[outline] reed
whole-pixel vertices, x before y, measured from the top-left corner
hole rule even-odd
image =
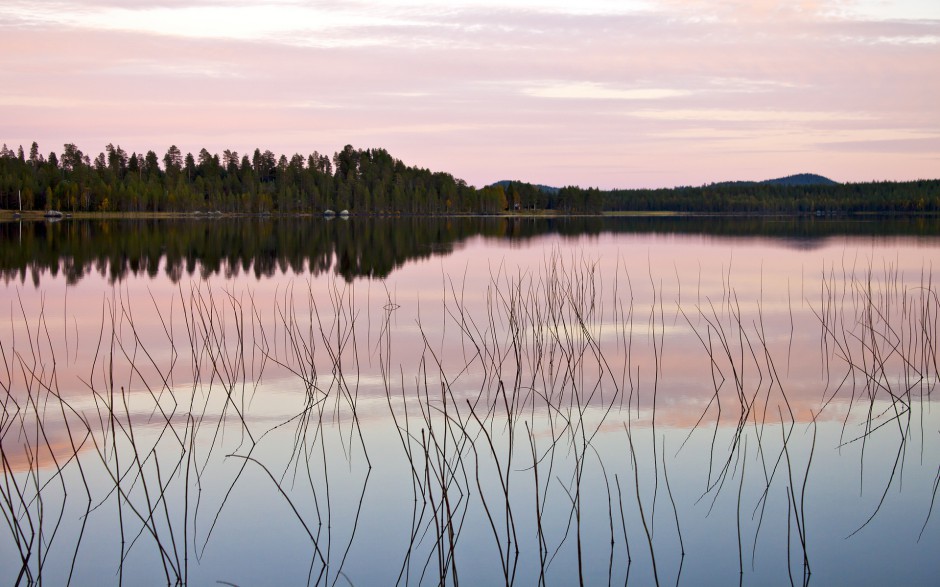
[[[489,283],[470,285],[464,276],[442,275],[442,287],[417,307],[405,307],[385,282],[377,299],[341,279],[287,283],[272,298],[196,280],[169,299],[135,299],[120,285],[102,298],[97,332],[56,330],[44,299],[34,305],[18,294],[1,337],[0,504],[14,568],[0,574],[8,584],[86,583],[92,559],[88,533],[111,535],[116,582],[132,582],[151,565],[172,586],[203,582],[202,567],[244,513],[249,495],[266,495],[258,507],[279,514],[285,533],[302,537],[307,584],[356,583],[379,508],[401,508],[400,526],[385,528],[391,540],[404,540],[384,577],[397,584],[556,583],[681,582],[684,564],[698,564],[703,545],[690,537],[709,515],[734,529],[738,580],[757,570],[763,540],[785,545],[788,576],[794,581],[791,557],[796,556],[808,584],[818,530],[815,486],[818,451],[857,454],[858,492],[869,507],[849,539],[875,523],[913,467],[931,468],[920,538],[930,529],[940,478],[926,446],[935,440],[928,413],[938,377],[937,342],[940,301],[928,267],[913,281],[893,267],[826,267],[819,273],[819,289],[796,300],[786,287],[787,324],[768,322],[763,288],[757,300],[741,299],[728,264],[719,296],[688,295],[677,269],[673,285],[651,266],[643,279],[630,275],[621,259],[613,275],[600,270],[597,261],[554,251],[536,269],[514,270],[505,261],[489,267]],[[796,329],[795,307],[814,317],[812,346],[819,349],[819,399],[808,406],[791,383]],[[695,352],[677,360],[698,366],[693,396],[701,400],[690,425],[675,425],[674,353],[691,342]],[[836,445],[817,446],[829,424],[837,421]],[[81,357],[91,357],[73,382],[62,377]],[[698,478],[682,468],[697,454],[705,460]],[[402,490],[406,503],[380,504],[392,487]],[[630,539],[644,543],[646,554],[635,558]]]

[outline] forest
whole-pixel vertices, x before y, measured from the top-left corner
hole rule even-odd
[[[318,152],[278,156],[268,150],[255,149],[251,156],[226,149],[220,156],[203,148],[195,156],[171,145],[162,157],[153,151],[129,154],[119,146],[109,145],[93,158],[71,143],[44,156],[35,141],[28,150],[0,148],[0,210],[56,210],[64,212],[212,212],[258,214],[292,214],[347,210],[354,215],[430,215],[497,214],[516,211],[549,211],[565,214],[598,214],[604,212],[667,212],[729,214],[821,214],[877,212],[905,213],[940,212],[940,180],[894,182],[806,184],[733,182],[662,189],[603,190],[570,186],[557,189],[515,181],[504,181],[477,189],[448,173],[407,165],[380,148],[357,149],[349,145],[330,156]]]
[[[383,149],[355,149],[349,145],[331,157],[315,152],[309,155],[275,156],[271,151],[256,149],[250,157],[227,149],[220,156],[203,149],[195,156],[172,145],[161,158],[153,151],[127,154],[120,146],[109,145],[93,158],[71,143],[64,146],[61,152],[42,156],[35,141],[26,154],[21,147],[15,151],[4,146],[0,152],[0,209],[55,210],[66,212],[175,212],[274,213],[322,213],[327,210],[374,214],[431,214],[501,213],[508,207],[503,189],[496,187],[477,190],[447,173],[406,166]]]

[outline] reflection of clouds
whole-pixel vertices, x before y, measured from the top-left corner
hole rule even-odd
[[[625,324],[610,322],[588,324],[583,328],[576,324],[567,324],[563,326],[547,324],[532,327],[522,334],[530,337],[536,335],[546,340],[556,340],[564,344],[576,343],[582,345],[590,343],[605,344],[623,343],[631,337],[641,337],[641,341],[653,336],[679,336],[691,334],[691,329],[683,322],[673,323],[673,315],[667,316],[665,324],[661,323],[658,313],[655,322],[649,321],[650,311],[634,308],[633,321]]]
[[[177,553],[191,552],[189,582],[271,580],[268,566],[258,568],[259,557],[275,563],[280,584],[309,581],[311,545],[298,522],[304,521],[354,584],[386,584],[409,556],[419,566],[434,559],[448,533],[428,520],[450,506],[462,517],[459,560],[477,560],[479,547],[497,553],[481,502],[499,509],[509,491],[523,555],[533,561],[542,550],[532,512],[541,506],[547,542],[560,545],[552,573],[577,568],[571,535],[574,496],[579,496],[584,552],[621,552],[614,564],[593,557],[604,568],[628,568],[620,534],[611,547],[610,531],[624,515],[624,533],[640,537],[639,504],[658,503],[656,552],[678,561],[671,525],[672,497],[689,552],[715,552],[715,582],[737,581],[736,519],[759,561],[749,575],[759,584],[780,582],[781,572],[781,545],[793,532],[793,497],[804,480],[815,575],[826,564],[840,577],[870,552],[915,552],[911,584],[928,583],[934,526],[915,544],[936,484],[936,400],[918,397],[938,384],[936,365],[919,365],[925,347],[918,317],[937,315],[932,272],[938,255],[934,240],[830,239],[810,252],[775,241],[633,233],[576,239],[554,236],[523,240],[476,239],[444,258],[420,258],[405,264],[385,281],[345,281],[330,274],[294,276],[277,271],[259,280],[250,273],[181,277],[179,284],[129,273],[117,288],[97,273],[68,288],[60,274],[21,295],[25,313],[0,327],[0,359],[37,350],[27,370],[0,368],[0,379],[20,406],[40,406],[44,446],[24,446],[37,438],[35,429],[3,428],[0,440],[15,481],[51,481],[31,507],[53,525],[60,498],[68,503],[52,548],[42,551],[47,569],[70,569],[75,528],[89,522],[73,582],[94,585],[114,580],[120,549],[116,527],[136,533],[133,506]],[[884,394],[869,404],[867,382],[905,386],[917,378],[898,356],[905,355],[925,374],[913,396],[908,434],[890,420],[897,413]],[[60,398],[85,417],[103,455],[87,444],[60,479],[52,476],[53,458],[65,464],[72,450],[58,403]],[[505,294],[520,275],[530,278],[517,292],[531,307],[546,304],[545,286],[558,287],[556,324],[543,313],[514,312],[523,349],[517,365]],[[121,571],[127,583],[153,582],[156,554],[145,532]],[[853,344],[852,366],[831,347],[827,372],[817,311]],[[128,389],[127,406],[117,397],[117,451],[100,410],[111,384]],[[880,323],[864,337],[859,329],[868,290],[903,345]],[[472,584],[500,584],[499,564],[461,566],[461,578]],[[110,323],[96,365],[103,308],[118,305],[117,351],[109,353]],[[447,309],[460,310],[480,328],[472,336],[489,351],[480,358]],[[903,492],[882,485],[901,449],[916,457],[904,461]],[[867,518],[883,494],[888,508],[874,523],[880,525],[847,541],[844,536]],[[23,400],[31,368],[56,394],[32,387],[36,403]],[[621,323],[611,306],[632,299],[632,325]],[[455,298],[441,286],[450,274],[468,290]],[[880,344],[886,363],[872,374],[871,343]],[[133,427],[141,463],[130,458],[127,428]],[[709,331],[720,377],[713,383],[708,351]],[[75,440],[86,432],[81,422],[66,410]],[[99,543],[114,555],[103,564],[91,555]],[[519,582],[537,583],[532,566],[523,566]],[[171,418],[167,431],[147,385]],[[446,482],[452,505],[437,508]],[[574,314],[587,317],[590,345]],[[872,422],[887,424],[859,443]],[[711,400],[721,384],[721,417]],[[743,423],[741,392],[752,405]],[[295,370],[316,380],[314,394]],[[634,559],[640,582],[652,576]],[[125,473],[119,493],[110,475]],[[622,336],[633,329],[630,355]],[[344,380],[333,374],[339,354]],[[555,575],[560,583],[572,583],[573,575]],[[49,337],[37,318],[43,310]],[[472,575],[482,565],[494,574]],[[285,330],[285,315],[298,327]]]
[[[822,274],[840,299],[838,328],[855,329],[864,298],[852,295],[853,280],[867,279],[867,268],[875,269],[876,302],[907,294],[907,305],[891,303],[891,312],[912,312],[916,304],[935,303],[935,298],[884,284],[896,277],[919,288],[934,253],[922,240],[900,239],[903,248],[874,247],[870,239],[827,241],[813,252],[781,246],[779,240],[746,239],[747,247],[724,249],[734,238],[663,239],[657,235],[606,236],[592,240],[588,254],[568,260],[543,246],[559,237],[534,239],[516,255],[506,242],[477,239],[448,258],[470,289],[455,298],[439,286],[445,267],[430,259],[404,266],[385,286],[398,306],[385,325],[385,290],[355,289],[328,275],[295,287],[279,278],[259,280],[244,274],[178,286],[131,275],[120,287],[122,310],[113,371],[115,384],[129,389],[129,416],[121,403],[117,411],[134,426],[152,430],[165,424],[149,393],[156,393],[175,430],[184,430],[191,406],[204,423],[223,421],[261,433],[293,418],[307,406],[308,387],[291,369],[315,378],[313,416],[346,425],[353,421],[352,401],[361,422],[385,422],[389,415],[389,391],[393,410],[407,409],[415,416],[423,400],[439,408],[445,399],[466,417],[468,399],[501,412],[500,382],[537,418],[556,417],[546,406],[600,408],[613,401],[612,423],[620,423],[632,410],[639,424],[651,419],[655,383],[657,423],[679,428],[699,422],[734,426],[741,413],[740,391],[753,404],[750,418],[792,410],[797,420],[842,418],[847,387],[818,415],[845,375],[866,381],[858,365],[867,352],[852,336],[852,365],[836,353],[825,362],[820,341]],[[100,435],[105,381],[102,359],[91,369],[101,331],[102,307],[108,307],[107,282],[91,278],[68,290],[68,305],[59,303],[61,277],[43,282],[43,295],[23,297],[25,316],[35,316],[44,305],[51,338],[40,340],[36,365],[28,368],[52,381],[52,370],[41,371],[55,357],[56,393]],[[481,295],[494,281],[508,286],[523,275],[522,300],[543,305],[546,270],[569,271],[583,262],[594,265],[598,308],[577,310],[587,319],[585,333],[569,306],[578,296],[558,295],[559,313],[550,321],[545,306],[537,313],[516,312],[522,352],[516,365],[505,299]],[[937,375],[928,369],[921,376],[889,351],[882,372],[866,380],[899,390],[936,387]],[[191,353],[186,325],[195,299],[206,303],[216,295],[212,332],[228,337],[203,340],[197,328],[197,353]],[[51,444],[56,457],[71,450],[60,411],[47,408],[42,420]],[[21,352],[27,327],[35,338],[36,324],[18,314],[0,334],[3,347]],[[342,382],[333,375],[335,365],[327,347],[338,341],[336,327],[343,331]],[[22,370],[13,369],[10,397],[27,406]],[[472,336],[487,351],[482,355],[458,326],[460,310],[475,323]],[[29,462],[25,452],[5,436],[4,449],[20,467]],[[300,329],[285,333],[281,311],[292,305]],[[719,384],[722,416],[708,403]],[[322,325],[309,310],[307,294],[319,305]],[[245,338],[236,337],[236,315],[242,318]],[[632,323],[620,323],[620,312],[632,310]],[[298,355],[290,337],[310,347]],[[560,275],[554,286],[567,287],[569,275]],[[709,350],[714,354],[717,383],[713,381]],[[905,317],[894,328],[909,329],[913,323]],[[895,269],[883,275],[878,268],[887,261]],[[488,321],[487,301],[493,302],[494,322]],[[84,429],[79,422],[73,430],[75,441]],[[350,294],[335,298],[336,285]],[[903,349],[912,348],[902,329]],[[233,413],[229,393],[243,420]],[[503,253],[503,263],[486,258]],[[89,385],[102,395],[93,399]]]
[[[83,434],[70,438],[66,427],[59,421],[52,419],[43,423],[41,435],[34,422],[28,422],[21,429],[20,422],[10,423],[8,427],[4,427],[4,437],[2,441],[2,452],[6,466],[14,474],[32,470],[54,470],[67,465],[77,448],[79,452],[93,448],[92,441]],[[35,439],[40,439],[38,445]]]

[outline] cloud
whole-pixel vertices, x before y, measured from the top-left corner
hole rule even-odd
[[[686,90],[666,88],[617,88],[598,83],[586,82],[571,83],[556,82],[552,83],[538,84],[521,89],[522,93],[528,96],[540,98],[579,100],[658,100],[691,94]]]
[[[857,19],[866,20],[896,21],[901,20],[940,20],[940,3],[919,0],[893,0],[889,2],[876,0],[855,0],[843,2],[833,3],[832,13],[846,19],[853,20]]]
[[[825,151],[834,151],[854,153],[885,153],[914,155],[929,152],[940,154],[940,133],[930,136],[924,136],[912,138],[878,138],[866,140],[846,140],[824,141],[817,143],[818,148]]]
[[[336,30],[367,29],[379,26],[404,26],[416,23],[384,12],[352,10],[332,8],[325,10],[293,3],[285,3],[274,6],[267,4],[209,4],[197,5],[164,5],[128,7],[113,5],[105,5],[82,8],[66,5],[63,10],[49,11],[40,6],[26,5],[14,6],[9,12],[25,21],[39,24],[105,31],[121,31],[168,36],[207,39],[234,39],[256,41],[263,40],[276,41],[300,38],[315,39],[317,35]],[[361,35],[353,44],[361,44],[369,37]]]
[[[808,123],[840,121],[865,121],[873,119],[871,114],[834,111],[757,110],[724,109],[652,109],[627,112],[628,116],[657,120],[682,121],[787,123]]]

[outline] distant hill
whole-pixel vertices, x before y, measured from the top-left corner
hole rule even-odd
[[[821,175],[809,173],[802,173],[788,176],[760,181],[729,181],[709,184],[713,186],[737,186],[760,185],[789,186],[832,186],[839,185],[839,183]],[[511,185],[515,184],[519,188],[533,188],[546,194],[557,195],[561,188],[537,184],[532,184],[515,180],[501,180],[494,183],[490,186],[500,186],[508,191]]]
[[[798,186],[819,185],[838,185],[838,182],[832,180],[820,175],[807,173],[803,173],[779,178],[761,181],[760,184]]]
[[[820,175],[807,173],[802,173],[779,178],[760,181],[729,181],[710,184],[710,185],[719,187],[730,186],[765,185],[786,186],[832,186],[839,185],[839,183]]]

